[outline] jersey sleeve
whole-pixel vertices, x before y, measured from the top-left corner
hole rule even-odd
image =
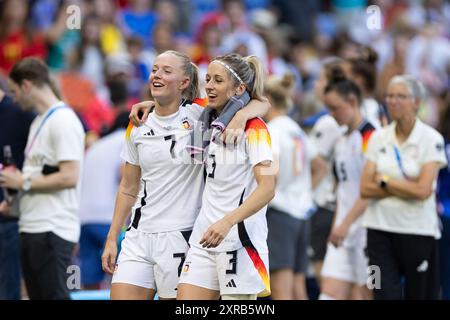
[[[134,165],[139,166],[139,157],[137,147],[134,142],[134,136],[137,130],[130,122],[125,133],[125,141],[124,145],[122,149],[121,156],[122,159],[127,162]]]
[[[247,151],[249,158],[250,163],[254,166],[262,162],[267,161],[273,161],[271,137],[266,125],[262,119],[255,118],[248,121],[246,126],[245,133]]]
[[[207,105],[208,103],[208,99],[206,98],[196,98],[191,104],[187,104],[186,106],[189,117],[193,120],[198,120],[202,112]]]
[[[319,120],[314,126],[309,136],[310,136],[312,142],[316,147],[319,154],[323,157],[327,159],[331,158],[333,152],[334,146],[337,140],[341,134],[341,129],[337,123],[332,119],[328,119],[324,118]]]
[[[422,162],[423,164],[433,162],[438,162],[441,168],[445,167],[447,164],[447,159],[445,149],[445,145],[444,140],[442,136],[436,132],[433,132],[429,139],[428,143],[425,150],[424,157]]]

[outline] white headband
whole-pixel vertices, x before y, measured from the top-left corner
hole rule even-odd
[[[239,76],[230,66],[223,62],[219,60],[214,60],[211,62],[217,62],[219,63],[227,69],[231,74],[235,76],[235,77],[240,83],[241,84],[245,84]]]

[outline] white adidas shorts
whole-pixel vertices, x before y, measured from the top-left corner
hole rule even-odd
[[[178,231],[159,233],[144,233],[133,228],[125,233],[125,237],[121,244],[121,251],[118,258],[115,271],[113,275],[112,283],[126,283],[150,289],[155,290],[161,298],[176,298],[177,288],[180,272],[189,247],[188,242],[190,231]]]
[[[195,247],[191,247],[186,258],[180,278],[180,283],[185,283],[217,291],[222,295],[249,294],[253,294],[261,296],[266,296],[270,295],[270,286],[268,258],[268,254],[259,254],[255,249],[249,248],[241,248],[235,251],[227,252],[214,252]]]
[[[322,277],[328,277],[353,283],[361,285],[365,285],[367,283],[368,275],[367,271],[368,265],[368,259],[365,255],[363,246],[349,247],[341,246],[337,248],[328,242],[327,249],[321,273]]]

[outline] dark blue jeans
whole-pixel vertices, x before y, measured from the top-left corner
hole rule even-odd
[[[21,300],[21,294],[20,285],[21,281],[20,258],[20,246],[18,229],[18,225],[17,221],[10,221],[6,222],[0,222],[0,300]]]
[[[439,242],[440,260],[441,282],[442,294],[442,298],[446,300],[450,300],[450,216],[441,216],[442,225],[443,225],[442,237]]]

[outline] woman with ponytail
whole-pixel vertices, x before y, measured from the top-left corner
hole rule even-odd
[[[243,300],[256,299],[258,294],[270,295],[269,265],[268,261],[266,209],[268,202],[274,197],[275,177],[272,164],[271,139],[264,121],[258,118],[248,120],[240,142],[234,145],[219,143],[212,138],[209,144],[206,160],[206,181],[201,210],[195,222],[192,234],[189,242],[191,246],[181,273],[177,299],[208,299]],[[258,59],[253,56],[244,58],[235,54],[218,57],[209,64],[206,76],[206,91],[208,98],[208,109],[213,119],[226,112],[228,103],[237,97],[248,95],[253,99],[262,99],[263,91],[263,70]]]
[[[122,157],[125,161],[122,179],[117,195],[114,215],[102,257],[102,264],[105,271],[112,274],[111,299],[153,299],[156,292],[161,299],[174,299],[182,264],[189,246],[188,239],[199,211],[204,183],[203,178],[203,165],[192,164],[191,159],[186,156],[185,147],[190,143],[194,125],[202,112],[204,100],[199,99],[198,80],[198,69],[185,54],[174,51],[167,51],[156,57],[149,80],[150,92],[155,102],[144,102],[133,110],[146,109],[146,116],[139,127],[134,127],[130,124],[126,132],[125,146],[122,152]],[[244,125],[248,118],[265,111],[267,104],[252,101],[245,108],[230,116],[244,119]],[[116,264],[118,235],[130,212],[133,212],[131,221],[121,245],[121,251]],[[153,111],[148,115],[151,106]]]
[[[317,149],[311,140],[294,120],[287,116],[288,109],[291,102],[292,89],[294,84],[294,75],[286,74],[281,78],[272,75],[265,83],[265,92],[272,106],[266,116],[272,139],[274,159],[278,169],[276,191],[274,199],[270,202],[267,214],[268,228],[268,238],[272,299],[277,300],[304,300],[308,299],[305,276],[307,271],[308,261],[307,251],[309,244],[309,217],[315,209],[312,192],[327,172],[327,164],[319,155]]]

